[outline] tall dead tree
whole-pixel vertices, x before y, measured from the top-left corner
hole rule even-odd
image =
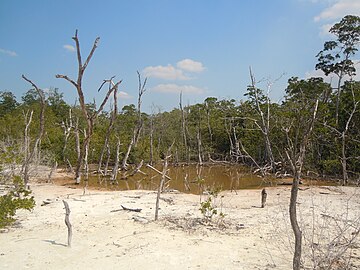
[[[110,155],[110,144],[109,146],[110,136],[118,113],[117,98],[117,90],[116,88],[113,92],[114,106],[111,112],[110,122],[106,132],[104,143],[103,147],[101,151],[98,166],[98,172],[101,173],[101,169],[103,161],[103,159],[105,151],[107,152],[107,159],[104,170],[103,174],[107,176],[107,171]],[[104,83],[109,82],[109,89],[114,86],[114,84],[112,80],[114,77],[113,77],[108,80],[104,80]]]
[[[174,141],[171,146],[169,148],[166,154],[164,161],[163,169],[161,174],[161,178],[158,189],[157,193],[155,209],[155,221],[159,220],[158,219],[158,214],[160,199],[161,191],[162,193],[165,181],[168,176],[167,175],[168,161],[171,156],[171,149],[174,143]]]
[[[184,149],[185,159],[189,162],[188,140],[187,135],[186,121],[185,112],[182,103],[182,92],[180,92],[180,97],[179,106],[181,113],[181,129],[183,140]]]
[[[150,117],[150,132],[149,137],[150,145],[149,162],[150,165],[153,165],[154,148],[153,144],[154,138],[154,117],[153,113]]]
[[[203,164],[202,155],[202,148],[201,131],[201,114],[200,107],[198,111],[199,115],[197,126],[197,136],[196,134],[197,139],[198,153],[198,161],[200,166],[204,165]]]
[[[284,128],[286,134],[287,142],[287,147],[285,150],[286,155],[290,164],[293,174],[293,179],[289,207],[289,211],[291,226],[294,234],[295,240],[295,245],[293,259],[293,270],[300,270],[301,263],[302,245],[302,232],[298,223],[297,218],[297,201],[299,185],[300,180],[307,146],[309,142],[315,122],[317,115],[319,100],[316,100],[312,113],[312,117],[310,119],[304,119],[304,121],[295,123],[295,127],[291,126]],[[302,136],[297,136],[300,142],[293,141],[289,134],[292,128],[298,129],[294,133],[299,134],[300,128],[304,128]]]
[[[266,98],[266,115],[261,107],[261,103],[259,95],[259,90],[256,86],[256,82],[255,77],[252,71],[251,66],[249,69],[251,81],[250,92],[250,96],[254,99],[255,107],[256,110],[260,117],[260,123],[259,123],[255,120],[254,122],[260,130],[263,136],[265,144],[267,157],[268,161],[270,164],[272,170],[276,169],[275,168],[275,162],[272,150],[269,133],[270,135],[270,101],[269,97],[270,83],[268,86],[268,92]]]
[[[122,170],[126,170],[128,164],[127,164],[130,153],[133,147],[136,146],[137,142],[138,142],[143,124],[143,122],[141,112],[141,106],[142,100],[141,100],[143,95],[146,91],[146,88],[147,78],[145,78],[144,82],[142,82],[141,75],[138,70],[137,72],[138,78],[138,94],[137,115],[137,121],[133,130],[133,135],[129,144],[123,160],[121,168]]]
[[[26,143],[25,145],[26,149],[25,157],[22,170],[23,172],[24,182],[25,186],[28,186],[29,178],[29,168],[30,164],[34,159],[35,157],[40,158],[40,150],[41,140],[44,134],[45,116],[46,101],[44,91],[42,90],[30,80],[23,75],[22,74],[22,78],[33,86],[39,96],[40,103],[39,126],[39,130],[32,149],[30,151],[30,142],[29,138],[26,138],[25,137]],[[28,133],[28,129],[31,122],[32,116],[32,112],[30,118],[29,116],[29,121],[26,125],[25,132],[27,137]]]
[[[77,161],[75,173],[75,183],[80,185],[81,175],[81,168],[83,164],[84,160],[85,154],[89,146],[90,140],[93,133],[94,122],[99,114],[103,109],[109,98],[112,92],[117,89],[121,81],[119,81],[112,86],[108,91],[99,107],[99,109],[92,112],[86,107],[85,98],[82,85],[83,81],[83,76],[86,69],[98,45],[99,39],[101,38],[97,37],[94,42],[91,50],[84,63],[83,63],[81,54],[80,45],[78,37],[78,30],[75,31],[75,36],[72,38],[75,42],[77,54],[78,67],[78,71],[77,80],[75,81],[66,75],[57,74],[55,78],[60,78],[64,79],[70,83],[76,88],[78,96],[81,109],[87,125],[86,128],[86,135],[84,139],[80,150],[80,154]]]

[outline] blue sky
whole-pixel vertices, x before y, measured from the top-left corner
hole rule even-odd
[[[251,65],[261,88],[266,89],[268,82],[276,81],[271,87],[270,97],[277,102],[283,95],[289,77],[296,76],[303,78],[320,73],[314,71],[317,52],[322,49],[323,42],[332,38],[326,33],[328,28],[347,14],[360,15],[360,0],[172,0],[120,0],[116,1],[68,0],[57,1],[49,0],[0,0],[0,91],[13,91],[20,101],[20,96],[32,87],[20,77],[23,73],[43,89],[59,88],[67,102],[73,104],[77,97],[75,89],[66,81],[55,78],[55,74],[65,74],[75,79],[77,70],[75,44],[71,38],[77,28],[84,59],[87,55],[96,37],[100,36],[100,43],[85,73],[83,85],[87,103],[95,100],[99,103],[105,91],[98,93],[97,90],[103,79],[116,75],[116,79],[122,79],[120,105],[137,102],[137,70],[148,78],[147,91],[143,97],[143,111],[171,110],[179,104],[179,91],[183,91],[183,103],[190,104],[203,101],[207,97],[242,99],[250,80],[248,70]]]

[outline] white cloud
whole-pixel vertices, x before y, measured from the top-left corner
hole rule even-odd
[[[201,88],[196,87],[191,85],[186,85],[168,84],[160,84],[156,86],[150,89],[155,92],[166,93],[177,93],[177,94],[181,92],[189,94],[201,94],[205,93],[205,90]]]
[[[322,37],[333,36],[333,34],[329,32],[330,28],[334,25],[332,24],[325,24],[321,26],[320,29],[320,36]]]
[[[360,1],[356,0],[338,0],[329,7],[322,11],[319,15],[314,18],[315,21],[328,20],[333,20],[344,17],[346,15],[360,15]]]
[[[133,97],[131,96],[127,93],[123,91],[119,91],[118,96],[120,99],[130,99]]]
[[[18,56],[16,52],[8,50],[7,50],[0,48],[0,53],[6,54],[6,55],[14,57]]]
[[[76,50],[74,46],[70,45],[66,45],[68,44],[64,45],[63,44],[63,48],[70,52],[75,52],[75,50]]]
[[[143,69],[143,72],[146,77],[153,77],[168,80],[189,80],[190,78],[185,75],[184,74],[182,70],[178,69],[177,69],[171,65],[164,66],[158,65],[160,66],[150,66]]]
[[[196,73],[204,71],[205,68],[204,67],[202,63],[200,62],[195,61],[190,59],[185,59],[178,62],[177,63],[177,67],[180,69],[190,72],[196,72]]]

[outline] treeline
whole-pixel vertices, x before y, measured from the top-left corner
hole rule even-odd
[[[326,42],[322,51],[317,55],[318,61],[316,68],[322,70],[326,75],[335,74],[338,82],[337,87],[333,87],[321,78],[310,78],[305,80],[294,77],[289,79],[284,98],[280,104],[272,102],[267,93],[269,89],[261,89],[250,69],[250,82],[243,100],[208,98],[198,104],[183,106],[181,93],[179,97],[179,107],[167,112],[142,113],[140,109],[141,99],[146,99],[145,90],[139,97],[139,104],[131,104],[117,110],[113,100],[110,111],[100,111],[95,119],[89,145],[86,151],[87,162],[98,165],[99,171],[122,160],[122,168],[125,169],[127,164],[138,164],[142,161],[151,164],[160,162],[172,143],[172,163],[209,162],[223,161],[240,163],[255,167],[261,174],[270,173],[285,174],[291,172],[291,155],[301,145],[310,121],[314,122],[304,161],[303,172],[322,177],[341,178],[344,184],[350,179],[360,179],[360,81],[353,80],[356,69],[351,57],[355,56],[359,42],[360,28],[360,17],[346,16],[342,21],[332,27],[330,31],[337,37],[336,41]],[[58,89],[54,88],[45,93],[46,97],[43,107],[40,99],[39,92],[31,89],[21,97],[21,101],[17,101],[13,93],[9,91],[0,92],[0,132],[2,163],[22,162],[25,136],[27,131],[28,143],[33,144],[39,132],[41,108],[45,110],[44,132],[39,145],[42,153],[37,156],[50,164],[57,162],[64,166],[75,166],[88,127],[82,106],[67,104]],[[90,115],[97,112],[96,104],[86,104],[86,110]],[[144,86],[139,75],[140,88]]]

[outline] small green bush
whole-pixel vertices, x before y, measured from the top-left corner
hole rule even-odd
[[[207,222],[210,222],[214,216],[218,215],[220,218],[224,218],[225,214],[221,211],[219,212],[217,208],[218,208],[218,206],[216,202],[216,199],[221,191],[221,187],[217,187],[207,190],[208,194],[208,198],[204,202],[200,202],[200,207],[199,209],[203,216]]]
[[[13,179],[14,187],[6,194],[0,197],[0,228],[10,225],[16,220],[14,217],[18,209],[25,209],[31,211],[35,205],[35,201],[33,196],[30,197],[31,191],[26,189],[19,176],[15,176]]]

